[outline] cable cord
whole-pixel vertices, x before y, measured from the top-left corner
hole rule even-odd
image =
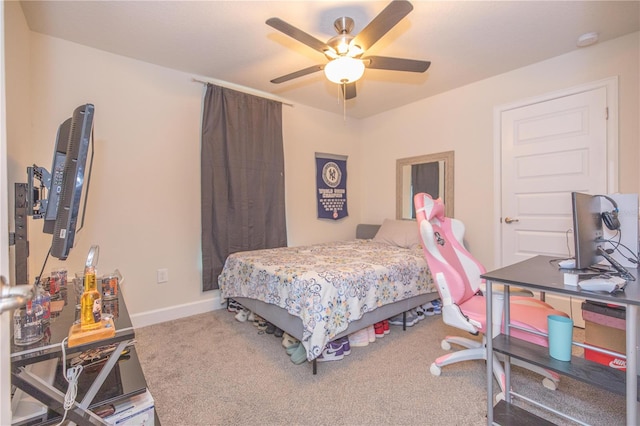
[[[571,252],[571,247],[569,241],[570,239],[568,235],[574,231],[570,228],[565,231],[566,242],[567,246],[567,252],[569,253],[569,257],[572,257],[573,255]]]
[[[63,407],[65,411],[62,420],[55,426],[60,426],[65,422],[68,411],[74,406],[77,394],[77,385],[78,379],[83,370],[83,366],[80,364],[66,369],[66,355],[65,346],[67,341],[67,337],[61,342],[62,356],[62,366],[65,371],[65,379],[68,383],[67,391],[65,395]]]
[[[630,262],[638,264],[639,262],[638,254],[633,252],[629,247],[621,243],[620,238],[621,240],[621,233],[618,231],[612,238],[603,240],[607,242],[613,246],[613,250],[617,251],[618,253]],[[629,254],[629,256],[625,255],[620,249],[620,247],[624,248]],[[618,235],[618,240],[614,242],[614,238]]]
[[[43,274],[47,263],[51,253],[51,246],[48,251],[46,256],[39,274],[36,278],[35,283],[36,284],[38,284]]]

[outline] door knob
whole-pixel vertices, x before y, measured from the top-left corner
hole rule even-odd
[[[519,219],[515,218],[506,217],[504,221],[505,221],[505,223],[509,224],[515,222],[519,222]]]

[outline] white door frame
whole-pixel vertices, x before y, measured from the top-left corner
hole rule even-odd
[[[6,141],[6,113],[5,90],[4,13],[4,2],[0,7],[0,185],[2,192],[0,199],[0,275],[5,275],[9,280],[9,267],[8,206],[7,158]],[[11,312],[6,312],[0,315],[0,424],[11,424],[11,392],[10,337],[10,324]]]
[[[502,178],[501,174],[502,166],[502,160],[501,149],[502,145],[501,118],[503,112],[509,110],[522,107],[603,87],[607,89],[608,120],[607,129],[607,192],[611,194],[618,191],[618,168],[619,164],[618,151],[618,77],[617,76],[533,97],[494,107],[494,175],[493,179],[494,183],[494,241],[498,242],[494,248],[494,268],[503,267],[502,262],[502,244],[500,220],[502,213],[501,209],[502,201]]]

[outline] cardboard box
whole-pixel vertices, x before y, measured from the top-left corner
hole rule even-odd
[[[115,405],[115,413],[104,418],[105,422],[110,425],[127,426],[139,425],[150,426],[154,426],[155,414],[154,401],[148,389],[144,394],[137,395]]]
[[[605,365],[609,366],[609,367],[623,371],[626,371],[626,359],[599,352],[594,350],[588,349],[585,348],[584,355],[585,359]],[[605,349],[610,349],[608,348],[602,348]]]
[[[585,323],[585,343],[600,348],[623,354],[626,354],[626,326],[625,321],[626,313],[624,308],[586,301],[582,304],[583,312],[582,312]],[[626,371],[626,359],[599,352],[585,347],[584,354],[585,359],[599,363],[617,369]]]

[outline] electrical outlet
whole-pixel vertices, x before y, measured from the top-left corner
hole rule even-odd
[[[164,268],[162,269],[158,269],[157,272],[157,283],[165,283],[169,281],[169,276],[168,269]]]

